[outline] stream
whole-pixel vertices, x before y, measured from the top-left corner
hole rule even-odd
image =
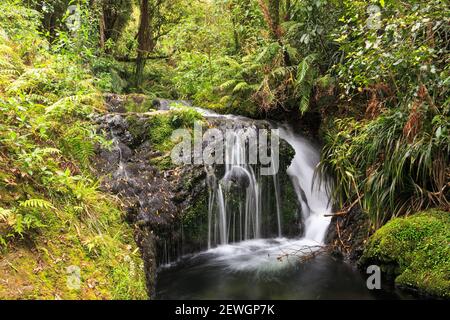
[[[200,253],[190,257],[186,257],[175,263],[161,267],[158,276],[156,290],[156,299],[185,300],[197,299],[201,300],[232,299],[292,300],[309,299],[413,299],[413,296],[390,287],[384,287],[380,290],[367,290],[365,275],[359,272],[355,267],[326,255],[319,256],[306,262],[299,262],[298,257],[286,258],[280,261],[276,258],[289,247],[293,248],[301,244],[302,240],[278,239],[252,240],[232,245],[226,245]]]
[[[223,171],[219,173],[207,167],[208,177],[208,229],[207,250],[199,253],[182,257],[159,267],[156,288],[156,299],[407,299],[412,297],[391,288],[384,287],[380,290],[368,290],[366,284],[367,277],[353,266],[322,252],[324,241],[332,212],[326,184],[317,182],[314,172],[320,158],[319,150],[306,139],[293,132],[289,126],[275,124],[279,137],[291,146],[295,154],[285,173],[292,184],[298,206],[297,214],[302,226],[298,228],[297,236],[285,235],[287,221],[283,211],[279,172],[268,179],[263,177],[258,167],[248,163],[249,143],[238,139],[256,126],[250,119],[230,115],[222,116],[199,109],[208,118],[222,117],[232,125],[233,131],[224,149],[225,162]],[[238,183],[238,193],[229,186]]]

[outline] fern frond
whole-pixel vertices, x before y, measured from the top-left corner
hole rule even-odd
[[[6,222],[9,218],[12,215],[13,211],[9,209],[5,209],[1,207],[0,208],[0,221]]]
[[[22,207],[29,208],[34,208],[51,209],[55,209],[55,208],[52,203],[46,200],[42,199],[31,199],[24,201],[20,202],[20,206]]]
[[[311,70],[312,64],[314,61],[316,57],[312,54],[313,55],[309,55],[302,60],[298,67],[297,78],[297,84],[300,84],[304,82],[307,78]]]
[[[232,87],[236,85],[237,81],[238,80],[232,79],[230,80],[229,80],[225,82],[219,86],[219,89],[223,91],[225,90],[229,90]]]
[[[250,89],[250,86],[245,82],[240,82],[234,87],[233,92],[234,93],[236,93],[246,91]]]

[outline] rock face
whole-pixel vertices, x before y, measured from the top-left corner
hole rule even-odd
[[[149,295],[153,296],[154,281],[157,266],[173,259],[186,252],[181,246],[182,242],[181,216],[185,209],[195,203],[197,198],[205,193],[204,172],[203,167],[195,166],[175,168],[162,171],[150,163],[151,159],[161,156],[160,152],[156,151],[149,140],[145,139],[145,132],[151,129],[145,116],[134,118],[134,122],[139,122],[141,134],[135,134],[130,125],[130,120],[126,114],[111,113],[103,115],[97,118],[98,130],[104,133],[105,137],[113,141],[111,148],[99,148],[95,162],[97,171],[102,180],[102,188],[119,196],[125,207],[127,214],[127,221],[136,227],[135,239],[141,249],[145,265]],[[111,97],[108,101],[113,104],[108,105],[114,113],[122,109],[119,98]]]
[[[250,182],[250,178],[247,172],[242,169],[242,167],[235,166],[222,178],[221,183],[224,184],[231,184],[241,189],[242,190],[244,190],[249,186]]]
[[[360,207],[355,206],[345,215],[333,217],[327,232],[325,243],[330,246],[333,254],[341,256],[348,259],[353,262],[356,262],[363,253],[365,244],[370,234],[370,222],[366,214],[362,211]]]
[[[140,248],[143,257],[149,294],[151,298],[154,292],[156,271],[158,266],[175,260],[182,255],[200,251],[208,246],[208,197],[207,174],[203,165],[175,166],[159,166],[154,159],[170,159],[167,154],[158,150],[149,137],[149,133],[160,129],[156,121],[150,121],[155,114],[169,114],[166,100],[154,100],[153,107],[161,110],[150,112],[128,112],[124,104],[130,99],[108,94],[106,98],[109,113],[99,116],[96,120],[100,132],[113,143],[111,147],[98,147],[95,165],[102,182],[102,188],[117,195],[122,201],[127,213],[126,221],[135,226],[135,239]],[[288,143],[280,141],[280,189],[282,204],[283,221],[285,226],[284,235],[293,236],[301,236],[301,224],[299,206],[294,190],[286,171],[295,153]],[[215,175],[224,183],[231,183],[235,191],[241,194],[249,184],[249,177],[238,167],[224,176],[224,165],[216,165],[213,169]],[[208,125],[221,129],[240,127],[235,120],[225,118],[208,120]],[[255,125],[267,127],[268,123],[264,121],[255,121]],[[267,185],[272,183],[272,176],[267,176]],[[267,210],[276,210],[272,204]],[[268,188],[265,193],[274,193]]]

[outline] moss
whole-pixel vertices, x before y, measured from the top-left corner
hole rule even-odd
[[[285,174],[280,177],[281,199],[281,209],[283,225],[283,233],[294,236],[298,236],[298,230],[297,221],[299,217],[299,204],[297,199],[297,195],[291,180],[290,177]]]
[[[450,292],[450,213],[436,210],[428,210],[409,217],[393,219],[375,233],[369,240],[363,255],[358,263],[362,265],[378,264],[385,273],[395,278],[396,285],[407,288],[415,289],[422,293],[449,298]]]
[[[173,162],[170,156],[166,154],[162,156],[153,158],[150,161],[151,164],[157,167],[160,171],[169,170],[175,168],[176,165]]]
[[[125,108],[127,112],[136,112],[140,113],[154,111],[153,100],[153,98],[146,95],[140,94],[131,94],[126,96],[125,103]]]
[[[170,138],[172,134],[172,132],[176,129],[172,121],[172,113],[159,114],[152,117],[148,120],[149,128],[149,137],[153,147],[157,150],[163,152],[168,152],[173,148],[174,144]]]
[[[185,246],[189,246],[188,251],[198,251],[205,248],[207,244],[206,242],[208,238],[208,205],[207,192],[205,191],[200,194],[200,195],[194,202],[192,206],[186,211],[182,218],[182,222],[185,242]]]
[[[209,109],[217,113],[222,114],[231,114],[240,115],[252,118],[261,118],[261,113],[257,105],[250,102],[243,101],[239,100],[232,102],[229,101],[225,102],[205,102],[205,100],[196,101],[197,105],[200,105],[207,109]]]
[[[121,212],[114,208],[114,203],[108,201],[103,203],[105,211],[97,212],[98,216],[92,217],[86,217],[81,221],[74,217],[63,212],[56,218],[44,228],[38,234],[10,244],[4,251],[0,260],[0,271],[3,280],[0,284],[0,299],[147,299],[146,285],[142,259],[134,241],[132,229],[123,221]],[[72,266],[79,268],[81,277],[79,288],[69,286],[71,273],[67,270]],[[104,220],[101,226],[99,220]],[[64,224],[65,220],[71,223]]]

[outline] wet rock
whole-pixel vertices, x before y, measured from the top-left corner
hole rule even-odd
[[[180,105],[187,106],[191,107],[192,106],[191,102],[190,102],[186,100],[174,100],[158,98],[156,100],[155,98],[152,102],[153,107],[157,110],[170,110],[170,106],[174,104],[178,104]]]
[[[334,216],[331,220],[326,236],[325,243],[331,246],[331,248],[334,255],[341,256],[354,262],[357,261],[364,251],[364,247],[367,240],[370,235],[370,222],[367,214],[363,212],[359,206],[354,206],[347,214],[340,216]]]
[[[241,189],[245,190],[250,184],[250,177],[248,172],[241,167],[238,166],[234,166],[230,171],[228,171],[226,175],[222,178],[221,183],[227,187],[228,189],[232,185],[236,186]]]
[[[108,93],[104,95],[106,106],[107,111],[110,112],[124,113],[126,110],[124,103],[124,99],[120,95],[111,93]]]

